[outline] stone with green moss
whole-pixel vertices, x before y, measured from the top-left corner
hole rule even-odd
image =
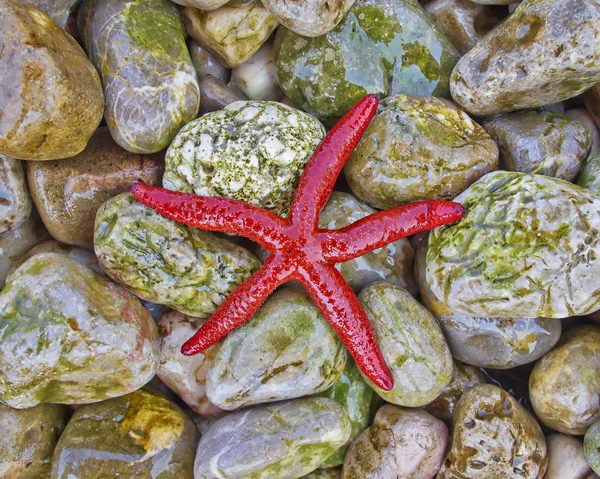
[[[415,296],[417,292],[417,287],[413,272],[414,251],[408,239],[401,239],[351,261],[336,264],[336,267],[355,292],[360,292],[363,288],[376,281],[383,280],[401,286]],[[319,226],[324,229],[336,230],[347,226],[377,211],[348,193],[338,192],[333,192],[320,215]]]
[[[539,419],[548,426],[560,432],[573,435],[584,434],[589,426],[600,418],[600,378],[597,373],[600,366],[600,327],[589,325],[570,330],[562,337],[557,347],[537,362],[530,376],[529,388],[531,403]]]
[[[311,397],[259,406],[234,412],[213,423],[202,437],[198,445],[195,463],[195,479],[294,479],[314,471],[322,462],[346,442],[351,437],[351,424],[343,407],[331,399],[320,397]]]
[[[485,121],[483,126],[498,144],[501,152],[501,167],[506,170],[541,174],[571,181],[575,179],[591,150],[591,136],[589,128],[583,123],[571,119],[563,115],[545,111],[528,111],[497,116]]]
[[[599,155],[592,158],[588,159],[582,171],[577,184],[594,192],[600,195],[600,155]]]
[[[432,97],[422,97],[403,95],[396,95],[387,98],[381,102],[377,114],[344,168],[345,175],[354,194],[371,206],[382,209],[390,208],[403,203],[420,200],[437,199],[451,200],[484,175],[498,168],[498,148],[490,136],[465,113],[449,101]]]
[[[196,117],[199,109],[200,93],[197,77],[186,46],[183,26],[178,7],[167,0],[84,0],[78,14],[79,29],[90,59],[100,73],[106,101],[105,120],[115,141],[126,150],[136,153],[150,153],[157,152],[167,147],[182,126]]]
[[[208,196],[219,196],[236,199],[265,208],[281,215],[287,215],[298,180],[307,162],[325,134],[325,129],[314,117],[278,102],[239,101],[231,104],[221,110],[207,114],[185,126],[178,134],[169,148],[166,157],[166,169],[163,179],[163,186],[168,189]]]
[[[382,354],[393,376],[394,386],[392,390],[385,391],[377,387],[365,377],[367,381],[383,399],[394,404],[411,407],[423,406],[436,398],[450,382],[453,369],[453,363],[449,348],[439,327],[431,313],[402,288],[385,282],[376,282],[365,288],[358,297],[369,319]]]
[[[343,464],[349,445],[357,436],[365,430],[372,420],[380,401],[379,397],[375,393],[373,389],[368,385],[362,377],[359,368],[351,358],[349,357],[342,375],[338,379],[331,387],[320,395],[334,400],[343,406],[350,420],[352,427],[352,434],[348,444],[344,445],[325,461],[321,464],[320,468],[332,468]]]
[[[559,318],[588,314],[600,308],[600,286],[596,280],[600,274],[600,217],[597,213],[600,208],[600,196],[565,181],[541,175],[500,171],[486,175],[455,199],[466,207],[466,214],[460,222],[434,230],[429,237],[429,246],[426,257],[426,278],[433,295],[454,312],[470,316],[492,317]]]
[[[346,365],[347,351],[306,293],[295,289],[283,289],[272,294],[263,306],[257,311],[249,322],[232,333],[224,340],[211,363],[206,382],[206,393],[209,400],[223,409],[232,410],[249,405],[301,397],[325,391],[337,381]]]
[[[63,254],[43,253],[30,258],[18,268],[0,294],[0,400],[11,407],[26,408],[42,403],[85,404],[126,394],[143,386],[155,375],[158,365],[158,346],[156,325],[139,300],[111,281]]]
[[[342,479],[385,479],[394,478],[419,479],[434,478],[443,460],[448,440],[448,429],[444,423],[423,410],[404,408],[387,404],[380,408],[376,415],[372,426],[366,430],[355,440],[347,454],[342,475]]]
[[[467,111],[478,116],[485,116],[547,105],[576,96],[600,81],[600,11],[597,0],[534,0],[524,2],[502,23],[485,37],[459,61],[451,75],[450,86],[454,100]]]
[[[137,202],[131,194],[125,193],[108,200],[99,210],[96,219],[94,246],[100,265],[109,276],[139,297],[150,302],[166,305],[183,313],[199,317],[208,317],[241,282],[260,267],[260,261],[245,249],[211,233],[183,225],[167,219],[149,207]]]
[[[314,38],[305,38],[283,27],[278,30],[275,42],[275,56],[280,85],[288,97],[299,107],[328,123],[334,123],[368,92],[382,97],[401,91],[406,94],[448,96],[450,74],[459,57],[458,52],[436,28],[432,20],[416,0],[358,0],[339,24],[327,34]]]
[[[0,457],[0,476],[4,479],[37,479],[48,478],[50,474],[52,456],[57,442],[68,420],[69,412],[65,406],[50,404],[39,405],[28,409],[14,409],[0,403]]]
[[[588,465],[598,474],[600,474],[600,421],[596,421],[587,431],[584,438],[584,452]]]
[[[178,405],[149,390],[142,389],[125,396],[78,408],[65,429],[57,445],[53,459],[51,479],[88,479],[121,477],[126,478],[192,479],[195,449],[198,439],[197,427]]]

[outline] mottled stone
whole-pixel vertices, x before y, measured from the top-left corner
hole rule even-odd
[[[176,0],[175,3],[187,7],[191,7],[202,10],[215,10],[222,6],[226,4],[230,0]]]
[[[215,55],[226,68],[234,68],[242,64],[254,54],[269,37],[278,25],[277,19],[257,0],[234,0],[225,5],[213,11],[200,10],[196,8],[187,7],[183,9],[183,19],[187,33]]]
[[[321,468],[331,468],[343,464],[350,443],[361,433],[365,430],[370,423],[380,402],[379,398],[362,377],[359,368],[350,356],[347,361],[346,366],[342,374],[332,386],[320,395],[333,399],[342,406],[346,412],[350,420],[352,427],[352,434],[348,444],[343,446],[321,464]]]
[[[71,157],[82,151],[90,137],[101,121],[104,103],[100,79],[81,48],[74,39],[53,22],[49,16],[29,3],[22,3],[12,0],[3,0],[0,10],[0,42],[3,46],[0,58],[0,113],[0,153],[11,157],[30,160],[45,160]]]
[[[108,128],[102,127],[95,132],[83,152],[67,160],[27,163],[28,182],[35,205],[46,227],[54,238],[64,243],[93,248],[94,228],[96,213],[102,204],[116,195],[129,191],[132,185],[139,181],[153,185],[159,185],[164,167],[164,154],[144,155],[129,152],[116,144],[112,138]]]
[[[600,196],[562,180],[539,175],[501,171],[488,174],[455,199],[466,207],[465,217],[458,223],[436,229],[430,234],[426,262],[427,281],[434,295],[456,312],[466,315],[488,317],[530,317],[562,318],[590,313],[600,308],[600,286],[595,279],[600,275],[600,216],[596,213],[600,207]]]
[[[580,176],[577,184],[582,187],[588,189],[597,194],[600,194],[600,155],[588,159],[584,167]]]
[[[13,409],[0,403],[0,454],[0,476],[4,479],[41,479],[49,477],[53,452],[57,442],[67,422],[68,416],[68,410],[65,406],[46,404],[23,410]]]
[[[291,479],[300,477],[316,469],[320,463],[346,442],[351,434],[351,424],[342,407],[330,398],[312,397],[255,407],[230,414],[212,424],[199,442],[195,463],[195,479],[233,479],[238,478],[267,479]]]
[[[109,200],[99,209],[96,220],[94,244],[96,254],[103,269],[110,277],[142,299],[167,306],[183,313],[199,317],[208,317],[240,283],[260,266],[259,260],[243,248],[213,234],[168,220],[152,209],[136,201],[131,194],[123,194]]]
[[[598,83],[588,90],[583,96],[586,107],[593,116],[595,120],[598,127],[600,127],[600,83]]]
[[[447,96],[449,92],[449,76],[459,57],[458,53],[446,38],[436,29],[431,18],[415,0],[358,0],[339,24],[325,35],[314,38],[305,38],[284,27],[278,30],[275,42],[275,55],[279,81],[284,92],[296,105],[329,123],[334,123],[368,92],[383,97],[394,91],[401,90],[404,94]]]
[[[355,440],[347,454],[342,475],[342,479],[389,479],[393,478],[428,479],[433,478],[441,466],[448,439],[448,429],[441,420],[435,418],[423,410],[413,410],[385,404],[377,413],[373,424]]]
[[[505,170],[540,174],[560,178],[572,182],[578,174],[581,167],[591,150],[591,136],[588,127],[582,123],[570,119],[563,115],[541,111],[530,111],[497,116],[484,122],[483,126],[497,143],[501,153],[501,168]]]
[[[80,0],[32,0],[28,2],[46,13],[56,24],[70,33],[66,27],[69,22],[70,17],[77,7]],[[19,0],[20,4],[25,2]]]
[[[141,387],[155,375],[158,364],[158,346],[156,325],[146,310],[137,299],[109,280],[63,254],[43,253],[30,258],[17,269],[0,295],[0,400],[11,407],[26,408],[45,402],[54,403],[81,404],[99,401],[128,393]]]
[[[583,123],[589,129],[591,142],[591,149],[588,158],[591,158],[600,154],[600,130],[590,112],[585,108],[573,108],[564,112],[564,115],[576,121]]]
[[[284,95],[277,81],[277,69],[274,63],[273,45],[268,41],[251,57],[242,64],[233,69],[231,79],[229,86],[240,91],[251,100],[262,101],[269,100],[274,101],[278,100]]]
[[[220,110],[232,103],[239,101],[244,101],[248,99],[241,93],[234,89],[229,87],[223,80],[207,75],[204,79],[200,81],[200,87],[202,98],[200,110],[200,117],[208,113]]]
[[[345,175],[354,194],[372,206],[381,209],[390,208],[406,202],[430,199],[452,199],[485,174],[498,169],[498,149],[495,143],[485,131],[465,113],[447,100],[430,97],[395,95],[382,101],[377,114],[344,168]]]
[[[78,408],[69,422],[59,441],[54,454],[51,479],[86,479],[123,477],[128,478],[192,479],[195,447],[198,440],[198,432],[193,422],[176,404],[155,393],[143,389],[127,395],[99,403]]]
[[[106,101],[105,120],[115,141],[126,150],[136,153],[155,153],[167,147],[179,129],[197,116],[200,100],[200,91],[195,71],[185,41],[183,27],[178,7],[168,0],[84,0],[78,14],[79,29],[90,58],[98,70],[102,79]]]
[[[394,388],[389,391],[380,390],[368,378],[367,381],[383,399],[394,404],[411,407],[422,406],[434,400],[450,382],[453,368],[452,357],[443,335],[433,316],[404,289],[384,282],[376,282],[365,288],[359,295],[359,299],[370,321],[383,356],[392,374],[394,381]]]
[[[206,381],[210,365],[219,348],[219,344],[215,345],[200,353],[193,356],[184,356],[181,352],[181,347],[184,342],[191,338],[205,321],[204,319],[192,317],[176,311],[168,311],[163,314],[158,322],[160,358],[160,362],[157,374],[160,379],[173,391],[194,411],[203,416],[211,417],[220,415],[223,410],[211,403],[206,394]]]
[[[486,379],[481,371],[473,367],[455,361],[453,371],[451,382],[444,388],[439,396],[433,401],[425,406],[424,409],[431,414],[436,417],[443,420],[446,424],[451,425],[458,400],[461,398],[464,392],[478,384],[482,384],[486,383]]]
[[[30,216],[32,209],[32,203],[27,188],[24,171],[20,161],[5,156],[0,153],[0,234],[18,228],[25,223]]]
[[[325,391],[340,377],[346,363],[347,351],[306,293],[292,289],[282,289],[272,294],[249,322],[228,335],[212,360],[206,382],[206,393],[211,402],[226,410],[232,410],[245,406],[300,397]]]
[[[545,437],[548,455],[548,466],[544,479],[580,479],[587,478],[592,472],[584,453],[584,448],[580,440],[574,437],[556,433]]]
[[[458,104],[474,115],[483,116],[542,106],[576,96],[600,80],[600,9],[596,0],[536,0],[523,2],[517,10],[483,39],[459,61],[451,76],[450,85],[452,95]]]
[[[337,268],[348,283],[357,293],[373,282],[383,280],[402,287],[414,296],[417,292],[417,285],[413,273],[414,251],[408,240],[402,239],[348,262],[335,264]],[[348,193],[333,192],[328,202],[320,214],[319,223],[320,228],[333,230],[345,227],[377,211]]]
[[[188,45],[190,56],[198,78],[201,81],[209,75],[225,82],[229,81],[231,71],[222,65],[212,52],[198,43],[195,39],[191,39]],[[205,100],[203,95],[201,95],[201,107]]]
[[[600,368],[600,327],[591,325],[576,328],[563,335],[557,347],[537,362],[531,374],[529,386],[531,403],[538,417],[543,423],[559,432],[576,435],[584,434],[588,427],[600,418],[600,378],[597,373]]]
[[[600,422],[595,422],[587,431],[584,438],[584,451],[585,457],[588,463],[595,472],[600,474]]]
[[[341,470],[336,468],[330,468],[326,469],[318,469],[307,475],[301,479],[341,479],[342,475],[341,474]]]
[[[162,184],[167,189],[207,196],[221,196],[235,199],[259,206],[282,215],[287,215],[299,177],[315,149],[325,134],[325,129],[314,117],[277,102],[235,102],[224,109],[204,116],[186,125],[178,134],[166,153],[166,169]]]
[[[538,479],[543,477],[547,463],[545,438],[537,422],[515,399],[504,390],[494,385],[477,385],[463,394],[456,407],[450,448],[437,479],[479,478],[512,479]]]

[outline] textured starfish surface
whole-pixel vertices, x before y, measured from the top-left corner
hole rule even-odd
[[[368,95],[361,100],[326,136],[315,151],[300,179],[288,217],[284,218],[261,208],[232,199],[192,195],[139,184],[131,188],[135,198],[170,219],[199,229],[231,233],[248,238],[269,251],[270,255],[262,267],[235,290],[182,348],[183,355],[197,354],[224,338],[229,333],[250,319],[274,289],[286,282],[296,280],[302,284],[349,351],[364,374],[379,388],[389,391],[393,386],[393,378],[382,356],[369,321],[356,296],[333,264],[351,260],[401,238],[459,220],[464,214],[464,207],[457,203],[436,200],[411,203],[375,213],[339,230],[321,230],[318,226],[320,213],[327,201],[344,164],[358,143],[376,112],[378,102],[376,96]]]

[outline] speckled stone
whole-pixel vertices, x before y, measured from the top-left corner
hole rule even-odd
[[[18,228],[26,222],[30,215],[32,210],[32,203],[27,188],[24,171],[22,166],[21,161],[10,158],[0,154],[0,234]]]
[[[459,61],[451,76],[450,85],[452,95],[458,104],[474,115],[485,116],[547,105],[576,96],[600,80],[600,9],[596,0],[536,0],[525,2],[506,20],[483,39]]]
[[[538,479],[543,477],[547,466],[546,445],[543,434],[537,422],[512,396],[502,389],[493,385],[477,385],[463,394],[456,407],[450,448],[437,479],[480,478],[509,479]]]
[[[155,153],[167,147],[179,129],[197,116],[200,100],[200,92],[196,74],[185,41],[183,26],[178,7],[168,0],[84,0],[78,14],[78,23],[82,38],[91,59],[101,75],[106,101],[105,119],[113,137],[120,146],[133,153]]]
[[[580,176],[577,184],[582,187],[588,189],[597,194],[600,194],[600,155],[588,159],[584,167]]]
[[[210,402],[206,395],[206,381],[210,365],[219,348],[219,344],[215,345],[200,353],[193,356],[184,356],[181,352],[181,347],[184,342],[191,338],[205,321],[205,319],[197,318],[174,311],[168,311],[163,314],[158,322],[160,361],[157,376],[195,412],[203,416],[212,417],[221,415],[224,411]]]
[[[0,454],[0,476],[4,479],[39,479],[48,478],[50,473],[52,456],[57,442],[68,420],[68,410],[65,406],[46,404],[23,410],[14,409],[0,403]]]
[[[234,68],[242,64],[254,54],[269,37],[279,24],[275,16],[270,13],[258,0],[234,0],[212,12],[189,7],[183,8],[183,17],[186,30],[189,35],[214,54],[225,67]]]
[[[291,204],[296,185],[307,162],[325,134],[325,128],[312,116],[277,102],[235,102],[224,109],[204,116],[186,125],[178,134],[166,153],[166,169],[162,184],[167,189],[207,196],[221,196],[235,199],[259,206],[285,216]]]
[[[422,97],[403,95],[396,95],[382,100],[377,114],[344,168],[345,175],[354,194],[371,206],[382,209],[391,208],[400,204],[417,200],[436,199],[451,200],[484,175],[498,168],[498,147],[485,131],[465,113],[447,100],[431,97]]]
[[[331,399],[319,397],[312,397],[255,407],[234,412],[213,423],[200,440],[195,461],[195,479],[233,479],[238,478],[267,479],[291,479],[300,477],[316,469],[319,464],[347,441],[351,433],[351,427],[349,419],[341,406]]]
[[[395,385],[391,391],[385,391],[378,388],[365,377],[367,381],[384,400],[401,406],[416,407],[424,405],[435,399],[450,382],[453,369],[452,359],[449,348],[439,327],[433,316],[404,289],[384,282],[376,282],[365,288],[358,297],[370,321],[383,356],[392,374]]]
[[[104,104],[100,79],[81,48],[74,39],[53,22],[49,16],[29,3],[23,3],[12,0],[4,0],[0,8],[0,42],[3,46],[0,61],[0,112],[0,153],[11,157],[30,160],[45,160],[71,157],[82,151],[90,137],[101,121]]]
[[[66,29],[70,16],[77,7],[80,0],[32,0],[28,2],[48,14],[53,21],[59,26],[64,29]]]
[[[231,80],[229,86],[241,92],[250,100],[263,101],[277,101],[284,95],[277,81],[277,69],[274,62],[273,43],[267,42],[251,57],[246,61],[232,70]]]
[[[600,275],[600,217],[596,214],[600,207],[600,196],[562,180],[539,175],[501,171],[488,174],[455,199],[466,207],[466,215],[460,222],[434,230],[430,235],[426,261],[426,277],[433,294],[457,313],[485,317],[529,317],[562,318],[590,313],[600,308],[600,286],[595,279]]]
[[[441,420],[435,418],[423,410],[416,410],[389,405],[385,405],[378,411],[373,424],[355,440],[346,457],[342,475],[342,479],[386,479],[393,478],[430,479],[434,477],[442,463],[448,439],[448,429]]]
[[[191,39],[188,45],[190,56],[198,78],[201,81],[209,75],[219,79],[225,82],[229,81],[231,73],[229,69],[222,65],[213,53],[209,50],[201,45],[196,40]],[[201,108],[205,98],[202,95]]]
[[[584,438],[584,452],[586,460],[596,473],[600,473],[600,422],[596,422],[587,431]]]
[[[158,364],[158,346],[156,325],[147,311],[136,298],[104,277],[62,254],[44,253],[30,258],[13,274],[8,284],[0,294],[0,400],[11,407],[26,408],[42,403],[84,404],[126,394],[141,387],[155,375]]]
[[[55,239],[65,243],[93,248],[94,226],[96,214],[101,205],[112,197],[128,191],[134,183],[140,181],[147,184],[159,185],[164,167],[164,154],[144,155],[129,152],[116,144],[112,138],[108,128],[102,127],[95,132],[83,152],[67,160],[27,163],[28,182],[35,205],[46,227]]]
[[[414,296],[417,292],[417,285],[413,273],[414,251],[408,239],[402,239],[353,260],[335,265],[347,282],[357,293],[373,282],[383,280],[402,287]],[[347,226],[377,211],[350,194],[339,192],[333,192],[328,202],[321,212],[319,220],[319,227],[325,229],[339,229]]]
[[[245,249],[211,233],[183,225],[167,219],[149,207],[137,202],[131,194],[126,193],[115,197],[103,204],[97,213],[94,242],[95,252],[102,267],[109,276],[140,298],[154,303],[163,304],[183,313],[199,317],[208,317],[241,282],[259,268],[260,262]]]
[[[541,111],[529,111],[502,115],[486,120],[482,125],[498,144],[501,154],[501,168],[505,170],[541,174],[566,180],[572,182],[577,176],[581,167],[591,150],[591,135],[588,127],[580,122],[572,120],[563,115]]]
[[[543,423],[559,432],[576,435],[584,434],[588,427],[600,418],[600,378],[597,373],[600,368],[600,327],[589,325],[571,330],[562,337],[557,347],[537,362],[531,374],[529,386],[531,403],[538,417]]]
[[[77,409],[58,442],[53,459],[51,479],[64,479],[129,478],[192,479],[194,454],[198,438],[198,432],[193,422],[176,404],[153,392],[143,389],[124,396]]]
[[[297,106],[332,125],[367,93],[373,93],[381,97],[400,91],[406,94],[428,96],[448,96],[450,74],[459,57],[458,53],[446,38],[435,27],[431,18],[422,8],[416,0],[358,0],[339,24],[327,34],[314,38],[306,38],[283,27],[278,30],[275,42],[275,55],[279,81],[284,92]]]
[[[571,436],[556,433],[545,437],[548,455],[548,466],[544,479],[579,479],[588,478],[592,472],[592,470],[586,459],[583,445],[579,439]]]
[[[346,363],[347,351],[307,294],[296,289],[282,289],[272,294],[261,308],[255,313],[250,321],[227,336],[211,362],[206,383],[206,393],[211,402],[226,410],[232,410],[245,406],[306,396],[325,391],[340,377]]]

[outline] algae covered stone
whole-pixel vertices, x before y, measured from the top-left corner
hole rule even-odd
[[[577,183],[578,185],[588,189],[595,193],[600,194],[600,155],[599,155],[592,158],[588,159],[584,167]]]
[[[498,168],[498,147],[485,131],[465,113],[447,100],[430,97],[395,95],[383,100],[374,119],[344,168],[345,175],[354,194],[371,206],[382,209],[390,208],[406,202],[431,199],[451,200],[485,174]]]
[[[449,92],[449,76],[459,57],[458,52],[436,28],[429,16],[415,0],[358,0],[339,24],[327,34],[314,38],[305,38],[283,27],[278,30],[275,42],[275,56],[280,85],[287,96],[299,107],[330,123],[334,123],[367,93],[372,93],[382,97],[397,91],[413,95],[424,95],[447,96]]]
[[[394,404],[411,407],[422,406],[434,400],[450,382],[453,368],[452,358],[448,346],[438,325],[431,313],[419,303],[404,289],[384,282],[376,282],[365,288],[359,295],[359,299],[369,319],[382,354],[392,374],[394,381],[394,388],[389,391],[380,390],[367,379],[367,381],[383,399]]]
[[[531,374],[529,385],[531,403],[539,419],[549,427],[566,434],[584,434],[588,427],[600,418],[600,378],[597,373],[600,366],[600,327],[590,325],[574,329],[565,334],[557,347],[537,362]]]
[[[260,406],[233,412],[213,423],[202,437],[198,445],[195,463],[195,479],[234,479],[238,478],[267,479],[291,479],[301,477],[316,469],[323,461],[348,440],[351,434],[351,424],[343,408],[333,400],[321,397],[310,397]]]
[[[198,438],[197,428],[190,418],[174,403],[149,390],[142,389],[125,396],[78,408],[65,429],[58,443],[53,459],[51,479],[85,479],[122,477],[133,478],[192,479],[195,448]]]
[[[340,377],[346,363],[347,351],[307,294],[295,289],[282,289],[271,295],[248,323],[229,334],[218,350],[210,366],[206,383],[206,393],[211,402],[226,410],[233,410],[244,406],[305,396],[325,391]]]
[[[596,473],[600,473],[600,422],[596,422],[587,431],[584,438],[584,451],[586,460]]]
[[[407,239],[401,239],[351,261],[336,264],[336,267],[354,291],[359,292],[365,287],[376,281],[384,280],[402,287],[412,294],[416,296],[417,288],[413,272],[414,250]],[[376,213],[377,211],[350,194],[339,192],[333,192],[319,217],[319,224],[320,228],[333,230],[345,227],[369,215]]]
[[[32,209],[32,203],[27,188],[24,171],[20,161],[0,154],[0,234],[17,228],[24,224],[30,216]]]
[[[538,424],[522,405],[504,390],[494,385],[478,385],[464,393],[456,407],[450,448],[437,479],[477,478],[512,479],[516,477],[527,479],[538,479],[544,476],[547,463],[545,438]]]
[[[485,116],[547,105],[573,97],[600,81],[600,11],[597,0],[535,0],[522,2],[515,12],[483,39],[459,61],[452,73],[450,84],[452,95],[458,104],[474,115]]]
[[[44,253],[32,257],[20,266],[0,294],[0,400],[11,407],[28,408],[44,402],[55,403],[80,404],[94,402],[125,394],[141,387],[155,375],[158,363],[157,327],[147,311],[136,298],[109,280],[63,254]]]
[[[137,202],[131,194],[124,193],[104,203],[97,213],[94,242],[95,252],[102,267],[109,276],[142,299],[167,306],[186,314],[201,317],[208,317],[216,308],[240,283],[260,266],[259,260],[243,248],[210,233],[168,220],[152,209]]]
[[[373,424],[355,440],[346,457],[342,475],[342,479],[384,479],[393,478],[432,479],[439,469],[443,459],[448,437],[448,429],[441,420],[435,418],[423,410],[403,408],[391,405],[384,405],[377,413]]]
[[[96,71],[77,42],[52,21],[48,15],[30,4],[13,0],[4,0],[0,8],[0,42],[3,46],[0,58],[0,113],[0,153],[11,157],[29,160],[59,159],[74,156],[82,150],[102,119],[104,102],[100,80]]]
[[[530,111],[497,116],[485,121],[483,126],[498,144],[501,152],[501,167],[506,170],[541,174],[572,181],[576,178],[582,165],[589,154],[591,149],[591,136],[588,127],[581,122],[572,120],[563,115],[544,111]]]
[[[57,442],[68,420],[69,411],[65,406],[50,404],[39,405],[28,409],[14,409],[0,403],[0,457],[0,476],[4,479],[37,479],[49,477],[50,473],[52,456]]]
[[[167,147],[179,129],[197,116],[200,100],[200,92],[197,77],[186,46],[183,27],[178,7],[168,0],[84,0],[78,14],[78,24],[84,44],[92,61],[98,70],[102,79],[106,103],[105,120],[115,141],[126,150],[136,153],[155,153]]]
[[[562,318],[590,313],[600,308],[600,286],[596,280],[600,274],[600,217],[597,213],[600,208],[600,196],[562,180],[545,176],[513,172],[496,172],[486,175],[455,199],[466,207],[465,217],[458,223],[436,229],[430,234],[426,262],[426,277],[433,294],[457,313],[474,316],[491,317],[527,317]]]
[[[282,215],[287,215],[298,180],[307,162],[325,134],[325,128],[312,116],[277,102],[248,102],[234,102],[222,110],[208,114],[186,125],[178,134],[167,152],[163,186],[168,189],[206,196],[221,196],[239,200],[262,207]]]

